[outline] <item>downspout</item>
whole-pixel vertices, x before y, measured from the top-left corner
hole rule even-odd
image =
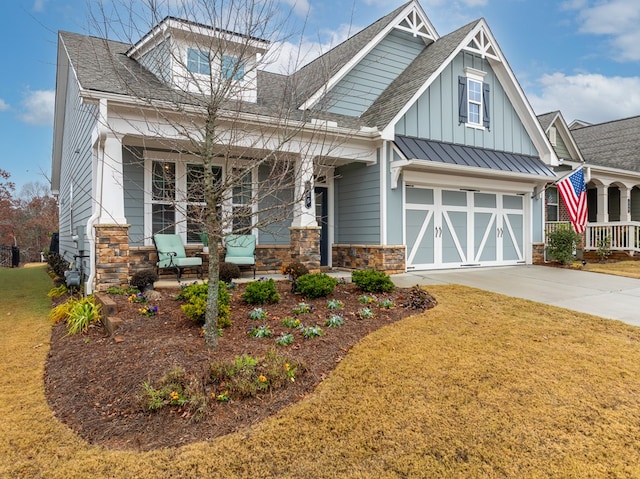
[[[96,195],[95,199],[96,205],[95,211],[87,221],[87,236],[89,241],[90,259],[90,272],[85,285],[85,290],[87,294],[92,294],[96,275],[96,241],[94,227],[96,221],[100,218],[102,213],[104,161],[104,149],[108,131],[107,124],[107,109],[108,107],[106,99],[100,99],[99,104],[98,132],[97,145],[97,152],[96,187]]]

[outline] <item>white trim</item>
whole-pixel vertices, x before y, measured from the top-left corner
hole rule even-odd
[[[381,245],[388,245],[387,218],[387,156],[388,144],[385,140],[380,147],[380,180],[381,188],[380,207],[381,229],[380,231]]]

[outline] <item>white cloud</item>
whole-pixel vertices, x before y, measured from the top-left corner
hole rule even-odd
[[[640,61],[640,33],[637,28],[640,21],[640,8],[638,8],[638,0],[610,0],[590,5],[580,1],[575,0],[565,5],[578,10],[579,32],[589,34],[602,35],[610,37],[610,44],[613,49],[612,57],[620,61]]]
[[[0,111],[5,111],[9,109],[11,107],[2,99],[0,99]]]
[[[311,9],[311,6],[308,0],[284,0],[285,3],[291,6],[295,14],[299,16],[304,17],[308,15]]]
[[[19,115],[20,120],[26,123],[34,125],[53,125],[55,94],[54,90],[36,90],[32,91],[28,90],[22,102],[22,111]]]
[[[538,81],[541,91],[540,95],[531,94],[527,95],[537,115],[551,111],[561,110],[567,122],[578,119],[592,123],[596,123],[638,115],[640,111],[640,77],[608,77],[598,74],[579,74],[568,76],[561,73],[556,73],[542,76]]]
[[[35,12],[40,12],[44,11],[45,5],[46,4],[48,0],[35,0],[33,5],[32,10]]]

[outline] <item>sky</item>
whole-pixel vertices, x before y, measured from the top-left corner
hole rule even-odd
[[[444,35],[480,17],[484,17],[536,114],[560,110],[568,124],[575,119],[596,123],[640,115],[640,17],[640,0],[421,0],[422,7],[440,35]],[[10,0],[3,4],[3,14],[0,18],[0,44],[5,45],[0,52],[4,73],[0,78],[0,168],[9,172],[18,194],[27,182],[48,183],[51,167],[57,40],[57,31],[63,30],[86,34],[92,31],[89,25],[90,3],[95,6],[96,0]],[[306,22],[302,39],[283,44],[283,51],[290,51],[301,45],[309,61],[315,53],[326,50],[400,6],[406,0],[280,0],[293,9],[292,19]]]

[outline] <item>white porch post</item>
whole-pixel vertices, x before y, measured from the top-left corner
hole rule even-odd
[[[631,193],[631,189],[625,186],[619,186],[620,196],[620,222],[626,222],[631,221],[630,203]]]
[[[97,223],[102,224],[118,224],[122,225],[127,223],[124,212],[124,198],[123,175],[122,152],[122,137],[110,132],[105,135],[104,145],[101,152],[99,150],[98,168],[102,168],[102,179],[101,196],[97,198],[100,214]]]
[[[597,190],[597,216],[596,221],[600,223],[605,223],[609,221],[608,206],[608,185],[598,185]]]
[[[313,171],[313,157],[302,155],[296,162],[295,173],[295,198],[297,199],[293,209],[294,216],[292,222],[293,227],[318,227],[315,212],[315,201]]]

